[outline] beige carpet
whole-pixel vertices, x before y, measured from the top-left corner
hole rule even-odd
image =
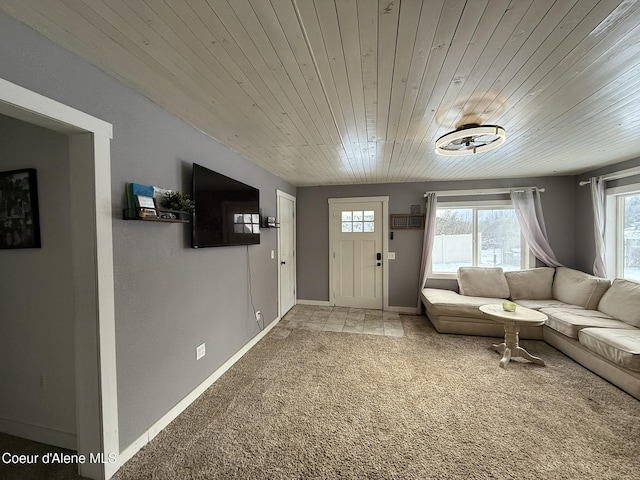
[[[507,479],[628,479],[640,476],[640,403],[541,341],[523,341],[524,347],[547,362],[546,368],[515,360],[503,370],[498,367],[499,355],[489,349],[491,338],[438,335],[424,317],[402,317],[406,336],[399,338],[276,328],[201,397],[116,474],[116,479],[305,479],[309,478],[386,479]]]

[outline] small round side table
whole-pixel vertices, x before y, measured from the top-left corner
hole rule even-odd
[[[523,348],[519,346],[519,333],[521,325],[534,326],[543,325],[548,317],[541,312],[520,306],[517,306],[516,311],[510,312],[503,310],[502,304],[489,304],[478,307],[487,317],[504,325],[505,333],[505,342],[493,345],[492,349],[504,355],[500,361],[500,367],[504,368],[511,358],[521,357],[536,364],[544,366],[545,364],[543,360],[530,354]]]

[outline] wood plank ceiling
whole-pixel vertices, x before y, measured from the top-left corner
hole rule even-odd
[[[470,179],[572,174],[640,156],[640,2],[627,0],[124,0],[0,0],[0,7],[59,44],[85,58],[197,128],[295,186]],[[475,155],[447,157],[436,155],[433,144],[439,136],[467,123],[496,124],[507,130],[507,142],[496,150]]]

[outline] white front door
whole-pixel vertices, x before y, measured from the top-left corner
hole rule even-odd
[[[331,260],[333,261],[333,303],[338,306],[374,309],[383,309],[383,201],[343,202],[337,200],[332,203],[333,240]]]
[[[295,216],[296,198],[281,191],[277,191],[277,217],[279,222],[278,237],[278,252],[279,272],[278,276],[279,282],[279,317],[281,318],[295,305],[296,293],[296,275],[295,252]]]

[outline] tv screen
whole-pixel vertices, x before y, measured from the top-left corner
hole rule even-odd
[[[195,205],[193,223],[192,244],[193,248],[238,245],[260,244],[260,225],[259,190],[250,186],[194,163],[193,168],[193,197]]]

